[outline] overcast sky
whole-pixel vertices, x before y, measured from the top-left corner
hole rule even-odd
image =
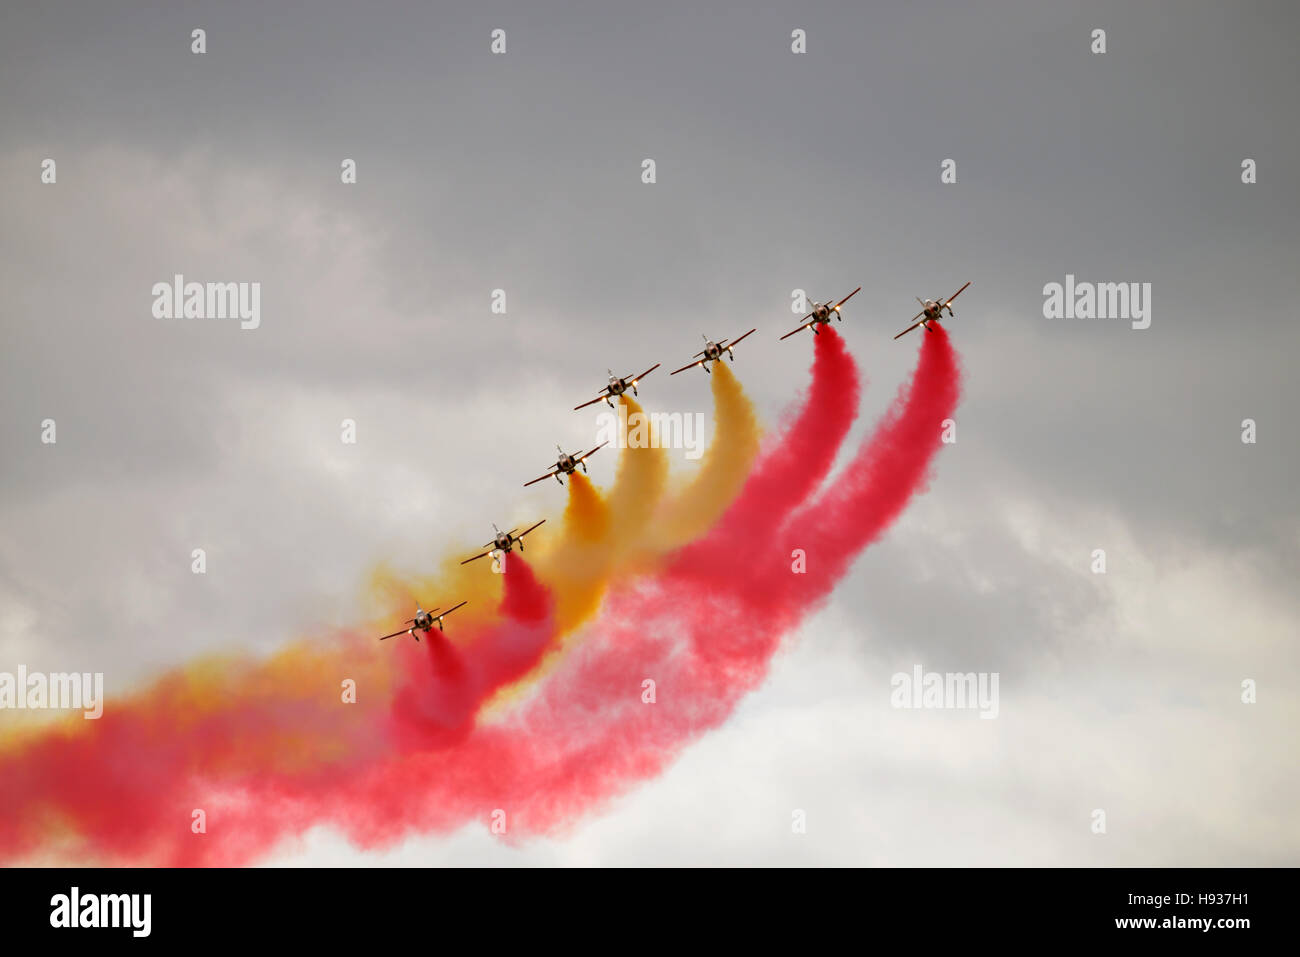
[[[686,361],[704,332],[715,338],[758,327],[734,366],[769,423],[804,384],[809,342],[786,341],[792,289],[836,299],[861,284],[841,327],[870,382],[859,429],[868,427],[914,364],[919,335],[894,342],[921,297],[944,297],[971,279],[949,325],[967,373],[955,444],[943,450],[933,484],[778,657],[766,685],[667,772],[561,838],[507,848],[479,827],[366,855],[326,832],[277,851],[271,863],[707,864],[1300,864],[1297,786],[1300,435],[1296,420],[1300,243],[1294,4],[1166,2],[1141,4],[573,3],[308,3],[44,4],[0,12],[0,397],[0,669],[97,670],[118,690],[207,650],[268,651],[311,627],[364,619],[363,579],[376,560],[418,570],[488,526],[561,509],[554,487],[519,488],[554,449],[589,445],[593,420],[568,412],[615,371]],[[262,326],[154,320],[151,287],[178,272],[191,279],[261,282]],[[921,664],[926,670],[999,672],[1000,717],[891,709],[889,676]],[[1151,283],[1151,322],[1043,318],[1044,285],[1079,281]],[[647,382],[646,405],[669,412],[710,408],[704,375]],[[791,835],[790,808],[808,810],[808,834]],[[209,574],[190,574],[192,548],[208,550]],[[358,445],[339,443],[342,418],[358,421]],[[598,483],[611,480],[614,456],[591,462]],[[507,291],[507,315],[488,311],[494,288]],[[192,29],[206,29],[207,53],[190,53]],[[492,29],[506,30],[507,53],[490,54]],[[1258,703],[1241,703],[1242,680],[1258,681]],[[344,158],[357,161],[357,184],[339,182]],[[40,443],[45,418],[57,420],[57,445]],[[43,159],[57,161],[57,184],[41,184]],[[807,31],[807,54],[790,52],[794,29]],[[1095,808],[1107,810],[1107,834],[1091,833]],[[1107,550],[1107,574],[1090,571],[1096,548]],[[656,161],[657,183],[641,183],[643,159]],[[1257,422],[1257,443],[1240,441],[1245,418]],[[1242,184],[1244,159],[1256,161],[1258,182]]]

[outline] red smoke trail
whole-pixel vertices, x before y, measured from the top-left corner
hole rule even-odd
[[[716,589],[728,584],[753,610],[777,616],[785,606],[793,606],[802,618],[806,603],[826,596],[859,552],[874,540],[896,519],[913,495],[924,489],[930,465],[939,447],[943,420],[952,416],[959,398],[960,375],[955,354],[944,328],[937,326],[925,335],[918,366],[910,382],[905,383],[873,432],[864,440],[853,460],[824,492],[806,502],[783,523],[765,529],[762,544],[744,554],[745,574],[737,582],[718,562],[708,565],[680,562],[668,572]],[[806,555],[806,574],[791,571],[796,548]]]
[[[504,557],[505,588],[501,608],[506,620],[487,628],[465,645],[454,645],[439,631],[430,632],[423,643],[411,643],[405,650],[404,662],[408,672],[407,681],[398,691],[393,702],[390,731],[401,752],[448,746],[470,734],[478,711],[492,694],[524,677],[539,663],[556,636],[551,595],[521,556],[510,553]]]
[[[824,481],[857,414],[861,389],[856,366],[841,336],[830,328],[814,338],[813,380],[801,411],[787,421],[781,438],[761,457],[737,498],[708,535],[682,548],[672,562],[678,571],[730,565],[735,554],[744,554],[771,536],[772,528]]]
[[[788,524],[775,560],[785,562],[793,548],[804,548],[815,563],[807,575],[780,575],[790,594],[812,598],[830,591],[825,586],[839,580],[854,557],[892,524],[916,493],[926,491],[932,459],[940,446],[943,423],[955,413],[960,393],[960,369],[946,329],[936,324],[925,333],[917,370],[910,384],[903,386],[895,400],[840,480],[818,500],[805,505]]]

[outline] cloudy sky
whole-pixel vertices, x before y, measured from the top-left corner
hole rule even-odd
[[[479,827],[367,855],[321,830],[276,852],[269,863],[1297,865],[1300,513],[1295,358],[1300,355],[1296,10],[1286,2],[1124,4],[544,3],[49,4],[0,12],[1,324],[0,669],[103,671],[112,692],[209,650],[267,651],[317,625],[343,625],[370,616],[361,583],[377,560],[418,571],[488,526],[560,510],[554,487],[519,488],[554,448],[589,445],[593,421],[567,411],[616,372],[685,361],[700,341],[758,328],[735,367],[769,423],[803,386],[809,343],[787,340],[792,289],[835,298],[862,284],[841,327],[870,381],[859,430],[867,428],[914,364],[919,336],[893,341],[922,297],[942,297],[972,279],[949,324],[967,373],[955,444],[943,450],[933,484],[779,655],[766,685],[663,775],[557,839],[506,848]],[[174,276],[262,283],[261,327],[153,319],[151,287]],[[1000,673],[1000,716],[890,708],[890,675],[924,669]],[[1151,322],[1043,318],[1045,284],[1079,281],[1151,283]],[[679,376],[644,391],[652,409],[708,410],[706,377]],[[342,418],[358,421],[356,446],[338,441]],[[194,547],[207,549],[209,574],[190,574]],[[791,834],[791,808],[808,811],[808,834]],[[595,458],[593,476],[608,483],[615,460]],[[507,315],[488,310],[495,288],[507,291]],[[343,160],[356,160],[357,184],[339,182]],[[57,444],[41,443],[42,420],[57,421]],[[207,53],[191,53],[192,29],[206,30]],[[57,183],[40,182],[44,159],[57,161]],[[506,54],[488,49],[495,28],[506,30]],[[641,183],[643,159],[656,161],[657,183]],[[807,53],[791,53],[793,30],[806,30]],[[1257,703],[1241,702],[1243,680],[1257,681]],[[1242,183],[1242,160],[1255,160],[1258,182]],[[1106,834],[1092,833],[1093,809],[1106,810]]]

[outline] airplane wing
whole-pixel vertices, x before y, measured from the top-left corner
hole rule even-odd
[[[602,448],[610,443],[606,441],[589,451],[578,457],[577,461],[582,461]]]
[[[755,329],[751,329],[738,338],[731,342],[730,346],[727,348],[734,348],[734,346],[740,343],[744,339],[757,330]]]
[[[461,607],[467,604],[467,601],[462,601],[436,617],[442,618]]]
[[[409,633],[409,629],[404,629],[400,631],[383,637],[377,640],[386,640],[390,638],[395,637]]]
[[[544,519],[524,531],[515,537],[516,539],[520,539],[536,528],[545,523],[546,519]]]
[[[670,373],[670,375],[675,375],[679,373],[698,366],[701,364],[702,360],[698,360]]]
[[[606,399],[608,393],[608,389],[602,391],[602,394],[598,395],[597,397],[574,408],[575,411],[603,401]]]
[[[540,482],[557,475],[560,470],[556,469],[547,474],[523,484],[527,487],[538,482]]]
[[[849,294],[839,301],[834,308],[837,308],[849,299],[859,291],[863,287],[859,286]]]
[[[632,381],[635,382],[652,372],[659,367],[662,363],[657,363],[648,369],[644,372],[637,376],[633,377]]]
[[[779,338],[783,340],[812,325],[814,323],[807,322]]]
[[[968,281],[955,293],[945,302],[945,306],[949,304],[968,287],[972,283]]]
[[[463,565],[483,557],[492,553],[496,549],[491,549],[488,551],[484,552],[469,559],[465,560],[459,563]]]
[[[892,338],[897,339],[916,328],[924,324],[922,320],[921,322],[916,322]]]

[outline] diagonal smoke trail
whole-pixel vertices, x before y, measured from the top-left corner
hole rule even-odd
[[[653,527],[640,545],[658,557],[696,538],[717,522],[745,485],[759,451],[761,433],[756,410],[730,367],[720,361],[714,364],[711,383],[714,411],[714,435],[701,466],[688,485],[664,504]]]

